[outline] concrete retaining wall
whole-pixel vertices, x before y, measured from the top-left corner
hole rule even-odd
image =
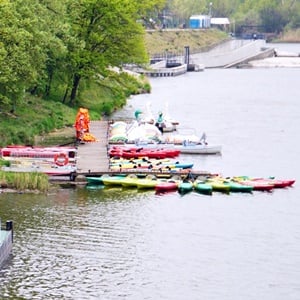
[[[265,40],[239,40],[233,39],[219,45],[211,50],[207,52],[192,54],[190,57],[192,62],[199,65],[204,65],[205,68],[217,68],[226,66],[235,62],[244,60],[257,55],[261,53],[266,48],[266,44]]]
[[[148,71],[146,70],[141,71],[140,73],[152,77],[162,77],[177,76],[183,74],[187,72],[187,65],[185,64],[180,66],[171,68],[153,68],[153,69]]]

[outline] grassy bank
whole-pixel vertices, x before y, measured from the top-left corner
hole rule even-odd
[[[228,36],[225,32],[213,29],[207,30],[198,29],[192,30],[177,29],[175,30],[165,30],[147,31],[145,37],[145,42],[149,55],[151,56],[158,53],[169,52],[179,52],[184,50],[184,47],[189,46],[191,52],[200,52],[205,50],[220,42],[228,38]]]
[[[289,30],[283,33],[279,38],[274,40],[274,42],[291,43],[300,43],[300,29],[296,29],[298,30]]]
[[[30,191],[31,192],[35,191],[42,192],[48,192],[50,185],[49,180],[47,175],[45,174],[34,172],[29,173],[25,172],[20,172],[20,173],[0,171],[0,188],[3,190],[11,190],[21,192],[26,192]]]
[[[12,144],[43,145],[45,138],[50,132],[54,132],[63,128],[72,128],[75,121],[75,118],[79,107],[86,107],[89,109],[91,120],[97,120],[101,119],[103,115],[109,115],[115,110],[124,106],[128,97],[133,94],[137,94],[143,92],[150,92],[151,87],[145,77],[140,76],[138,79],[125,73],[119,74],[115,72],[111,72],[110,76],[102,79],[97,82],[82,82],[82,84],[76,105],[72,107],[62,103],[61,99],[43,99],[39,97],[33,96],[29,93],[26,93],[23,98],[15,107],[13,113],[10,106],[0,107],[0,147]],[[66,139],[63,143],[69,143]],[[58,143],[54,142],[55,146]]]

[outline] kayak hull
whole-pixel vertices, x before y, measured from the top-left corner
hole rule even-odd
[[[180,184],[179,182],[178,189],[179,193],[183,194],[191,192],[193,189],[193,183],[189,182],[181,182]]]
[[[171,181],[162,181],[157,184],[156,183],[155,190],[155,191],[161,193],[161,192],[176,191],[178,188],[178,183]]]
[[[204,182],[195,182],[194,185],[194,190],[199,193],[208,195],[212,195],[213,189],[211,185],[207,184]]]

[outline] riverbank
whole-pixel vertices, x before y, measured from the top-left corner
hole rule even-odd
[[[163,53],[168,52],[175,53],[179,53],[183,52],[186,46],[189,46],[191,53],[206,51],[211,48],[223,41],[227,40],[229,38],[226,32],[214,29],[166,29],[164,30],[150,30],[146,31],[145,36],[145,43],[147,51],[150,57],[154,55]]]
[[[273,42],[284,43],[300,43],[300,29],[296,29],[294,30],[289,30],[280,35],[278,38],[273,41]]]
[[[10,193],[14,192],[21,193],[43,193],[47,192],[50,188],[49,177],[45,174],[37,172],[9,172],[0,170],[0,193]]]

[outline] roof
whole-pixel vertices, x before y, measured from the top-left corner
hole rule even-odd
[[[192,19],[205,19],[206,17],[206,19],[211,17],[207,15],[193,15],[189,18]]]
[[[228,18],[211,18],[211,25],[229,25],[230,23],[230,22]]]

